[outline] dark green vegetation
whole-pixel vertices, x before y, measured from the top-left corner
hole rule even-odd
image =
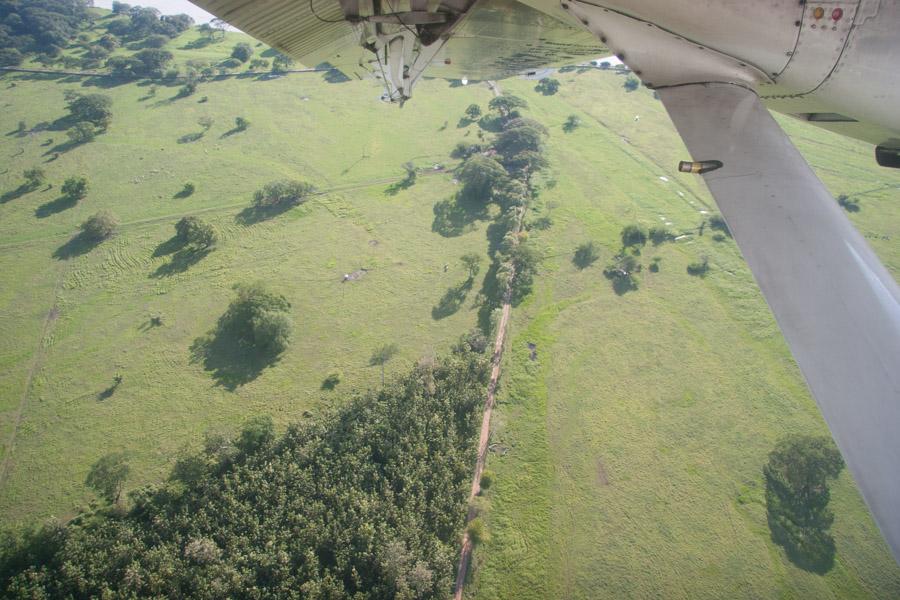
[[[766,485],[766,503],[768,519],[774,541],[784,546],[791,560],[800,566],[812,571],[824,573],[833,567],[836,549],[834,540],[829,531],[834,521],[834,514],[828,507],[830,499],[829,481],[838,477],[844,466],[842,457],[830,438],[794,435],[781,440],[769,456],[769,460],[764,469]]]
[[[6,527],[38,526],[52,515],[87,525],[95,519],[98,496],[84,481],[100,457],[123,452],[130,470],[115,515],[134,509],[129,493],[167,480],[175,465],[207,448],[235,452],[223,439],[250,419],[255,424],[239,445],[269,444],[301,417],[313,420],[382,385],[380,365],[369,365],[373,350],[395,341],[399,351],[386,365],[386,383],[424,357],[444,356],[464,331],[471,348],[492,349],[501,268],[523,242],[541,267],[514,308],[488,459],[493,482],[475,502],[481,530],[469,595],[480,598],[715,597],[896,597],[900,576],[845,470],[831,484],[835,565],[823,575],[799,568],[770,536],[761,469],[777,440],[791,433],[824,435],[827,431],[733,242],[699,234],[715,210],[699,178],[673,172],[686,154],[659,102],[643,89],[625,95],[617,70],[570,69],[553,97],[534,92],[534,80],[501,81],[506,97],[492,108],[489,87],[424,79],[403,111],[377,101],[382,91],[376,81],[332,82],[319,73],[273,75],[252,70],[257,57],[283,69],[290,64],[244,36],[210,27],[189,30],[160,48],[174,56],[159,80],[12,74],[1,77],[0,152],[0,379],[0,515]],[[783,121],[831,189],[862,201],[867,209],[850,215],[895,273],[900,263],[900,205],[896,201],[897,174],[875,168],[870,148],[791,121]],[[190,351],[235,300],[234,283],[260,281],[289,301],[293,333],[286,349],[252,378],[219,378],[218,363],[244,374],[260,357],[245,346],[214,365]],[[671,231],[671,243],[642,247],[640,289],[619,297],[600,271],[621,251],[621,230],[628,224]],[[538,148],[492,157],[503,169],[487,196],[469,196],[450,174],[465,158],[489,151],[508,127],[538,131],[505,138]],[[91,143],[53,149],[68,139],[57,120],[67,117],[66,90],[110,97],[112,121]],[[82,66],[105,43],[113,56],[131,57],[145,44],[107,33],[106,24],[131,18],[92,10],[96,25],[50,64]],[[254,193],[271,181],[307,181],[320,191],[281,211],[253,211]],[[103,209],[120,218],[116,234],[99,244],[69,245],[66,261],[52,258],[88,217]],[[209,225],[218,238],[211,253],[177,239],[174,226],[187,216]],[[436,319],[433,310],[445,293],[472,278],[471,290],[452,314]],[[89,193],[73,205],[55,204],[66,178],[87,176]],[[572,262],[574,248],[590,239],[601,255],[594,267],[581,270]],[[239,42],[250,42],[255,55],[235,73],[222,65]],[[198,539],[180,561],[214,559],[217,549]],[[25,169],[43,169],[43,183],[16,196]],[[706,254],[710,270],[704,279],[688,277],[685,268]],[[413,186],[396,186],[412,162],[418,173]],[[483,111],[477,119],[458,122],[472,103]],[[561,128],[573,114],[581,125],[566,134]],[[477,274],[460,256],[481,256]],[[238,115],[253,125],[232,134]],[[177,144],[179,137],[203,131],[194,142]],[[508,236],[520,216],[525,228]],[[447,160],[457,146],[467,155]]]
[[[70,597],[311,598],[446,598],[452,586],[459,537],[465,513],[465,485],[470,475],[488,372],[487,359],[461,342],[447,358],[421,363],[382,391],[363,394],[317,420],[289,426],[285,435],[276,438],[271,418],[254,418],[233,441],[219,436],[207,437],[202,452],[185,455],[177,460],[166,482],[132,491],[127,512],[113,506],[81,517],[67,527],[53,525],[18,539],[6,539],[0,552],[0,577],[5,594],[20,597]],[[117,503],[127,471],[121,455],[109,455],[93,466],[87,480],[109,503]]]

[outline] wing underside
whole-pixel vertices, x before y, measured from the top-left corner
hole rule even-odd
[[[461,17],[449,28],[445,38],[436,42],[440,47],[431,60],[427,75],[452,79],[466,78],[474,80],[495,79],[542,67],[566,65],[602,56],[607,50],[591,33],[513,0],[481,0],[470,5],[432,2],[434,12],[461,10]],[[308,66],[328,63],[351,77],[381,76],[381,68],[374,54],[360,46],[365,40],[358,25],[344,19],[343,5],[336,0],[191,0],[197,5],[243,31]],[[386,6],[391,13],[411,10],[410,0],[398,0]],[[352,8],[362,20],[372,12],[371,4],[360,3]]]
[[[757,97],[754,91],[732,84],[694,84],[658,90],[662,100],[695,161],[717,160],[725,166],[703,176],[774,314],[829,427],[863,495],[895,556],[900,556],[900,344],[900,288]]]

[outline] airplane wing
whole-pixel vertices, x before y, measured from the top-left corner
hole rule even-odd
[[[813,395],[867,503],[895,556],[900,556],[900,296],[898,285],[752,90],[734,84],[716,83],[675,86],[657,90],[663,103],[695,161],[720,161],[724,166],[703,176],[774,314]]]
[[[407,98],[413,82],[430,66],[432,76],[450,79],[468,78],[474,80],[494,79],[541,67],[568,65],[600,56],[609,51],[594,35],[582,28],[513,0],[389,0],[370,2],[355,0],[191,0],[195,4],[276,49],[308,66],[327,63],[350,77],[362,78],[372,76],[402,88],[402,79],[413,79],[402,94]]]

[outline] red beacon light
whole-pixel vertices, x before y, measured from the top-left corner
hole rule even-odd
[[[843,9],[839,8],[835,8],[833,11],[831,16],[833,21],[837,22],[838,21],[842,19],[844,13]]]

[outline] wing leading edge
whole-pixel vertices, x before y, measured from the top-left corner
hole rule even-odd
[[[900,557],[900,288],[856,229],[850,223],[828,191],[753,92],[739,85],[714,83],[677,86],[658,90],[662,101],[695,161],[718,160],[725,166],[703,176],[754,275],[782,331],[843,456],[896,559]]]

